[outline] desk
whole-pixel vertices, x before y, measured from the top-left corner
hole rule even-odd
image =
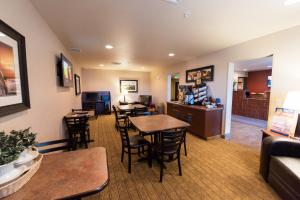
[[[168,115],[149,115],[149,116],[129,117],[129,119],[134,126],[140,131],[144,133],[150,133],[162,131],[171,129],[188,127],[191,125],[183,121],[177,119]]]
[[[66,152],[44,155],[40,168],[34,176],[17,192],[7,197],[10,200],[17,200],[28,199],[35,200],[42,199],[46,200],[51,199],[77,199],[100,192],[105,188],[109,180],[106,149],[102,147],[97,147],[95,148]]]

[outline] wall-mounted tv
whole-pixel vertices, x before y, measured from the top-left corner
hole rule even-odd
[[[272,86],[272,76],[268,76],[267,84],[270,89]]]
[[[73,85],[73,66],[71,62],[62,54],[61,55],[60,60],[58,64],[58,68],[60,81],[60,85],[64,87],[72,87]]]

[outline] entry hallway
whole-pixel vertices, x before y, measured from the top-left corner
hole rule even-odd
[[[137,156],[133,156],[132,174],[127,174],[127,159],[124,159],[124,163],[120,162],[121,144],[121,140],[119,134],[114,127],[114,115],[107,115],[103,116],[99,116],[97,120],[91,121],[91,134],[95,142],[90,144],[90,146],[102,146],[107,148],[110,179],[108,186],[99,194],[86,198],[90,200],[103,199],[141,199],[145,200],[150,199],[223,199],[263,199],[268,200],[275,199],[279,199],[273,190],[266,184],[258,173],[259,165],[259,151],[251,148],[220,139],[205,141],[190,134],[187,135],[188,155],[186,158],[182,153],[183,177],[178,176],[178,170],[176,162],[167,163],[167,171],[166,169],[163,183],[159,183],[159,166],[154,160],[153,167],[149,168],[146,162],[142,163],[134,164],[137,160]]]

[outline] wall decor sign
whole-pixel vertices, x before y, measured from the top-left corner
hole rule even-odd
[[[186,81],[187,83],[194,82],[197,80],[201,79],[203,83],[204,82],[209,81],[213,81],[214,77],[214,65],[210,65],[212,66],[208,66],[194,69],[188,70],[186,70]]]
[[[138,91],[138,80],[120,80],[120,92],[122,93],[124,91],[128,91],[130,93],[137,93]]]
[[[74,74],[75,88],[75,93],[76,95],[80,95],[81,93],[80,77],[80,76],[76,74]]]
[[[0,117],[22,111],[30,108],[30,103],[27,72],[26,54],[25,37],[8,25],[1,20],[0,21]]]

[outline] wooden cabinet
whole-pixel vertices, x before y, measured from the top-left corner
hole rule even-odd
[[[212,137],[219,136],[222,134],[222,116],[223,108],[221,107],[216,108],[212,109],[207,109],[207,108],[203,106],[193,105],[187,105],[175,103],[168,102],[167,105],[167,114],[176,118],[180,119],[185,118],[190,120],[191,125],[188,129],[189,132],[199,137],[206,139],[208,139]]]

